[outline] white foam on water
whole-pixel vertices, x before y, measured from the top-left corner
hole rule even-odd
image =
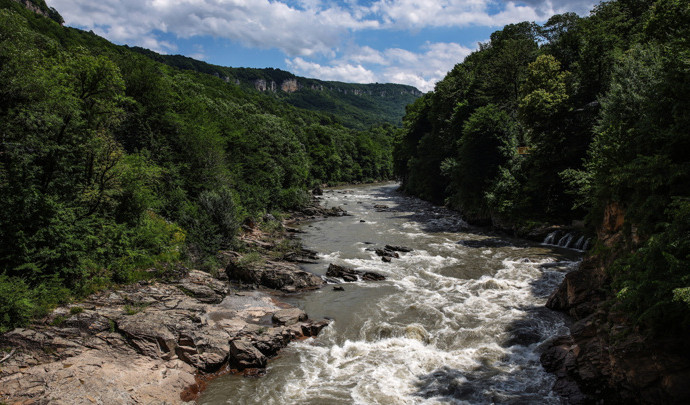
[[[555,289],[570,263],[543,256],[526,257],[524,248],[512,246],[478,249],[457,244],[458,236],[444,237],[427,233],[415,221],[392,226],[386,233],[416,240],[434,238],[432,242],[385,264],[374,252],[362,253],[367,246],[355,245],[357,258],[341,252],[320,255],[323,261],[349,266],[357,270],[375,271],[388,276],[386,281],[352,283],[360,288],[386,290],[374,302],[361,302],[373,316],[356,325],[356,332],[346,340],[337,332],[337,320],[323,331],[317,338],[291,344],[287,349],[293,361],[281,384],[258,388],[250,394],[252,403],[271,404],[480,404],[500,403],[541,404],[558,404],[561,400],[550,391],[555,378],[544,371],[539,361],[538,345],[565,328],[561,319],[539,311],[547,299],[542,292]],[[457,219],[437,218],[432,225],[455,227],[463,223]],[[490,269],[470,269],[483,263],[492,264]],[[337,199],[348,197],[363,198],[356,194],[338,194]],[[230,392],[228,403],[237,403]],[[365,194],[367,203],[376,198]]]
[[[404,261],[395,266],[372,263],[375,259],[342,259],[346,263],[361,268],[383,270],[387,267],[393,276],[388,282],[395,285],[398,292],[383,299],[378,305],[385,321],[367,320],[362,326],[359,339],[339,343],[336,336],[323,335],[319,346],[305,341],[291,347],[299,356],[300,368],[284,387],[280,398],[289,403],[324,403],[330,401],[359,404],[490,403],[514,400],[523,403],[559,403],[549,388],[553,378],[542,370],[535,347],[537,343],[505,345],[510,336],[510,324],[526,316],[526,308],[541,303],[531,292],[531,283],[542,274],[539,265],[554,261],[550,259],[526,261],[520,258],[503,260],[501,269],[493,276],[484,275],[476,279],[463,280],[439,274],[438,270],[457,263],[458,259],[433,254],[420,250],[404,256]],[[268,396],[265,403],[276,403],[272,396]],[[419,319],[405,324],[402,319]],[[525,393],[535,393],[525,399]],[[330,394],[324,393],[324,385]]]

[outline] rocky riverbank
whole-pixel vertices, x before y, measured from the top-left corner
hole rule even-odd
[[[546,303],[548,308],[568,313],[575,321],[570,330],[572,334],[556,338],[541,356],[542,363],[547,371],[555,373],[557,380],[554,388],[568,404],[612,403],[671,404],[690,404],[690,348],[687,344],[687,338],[676,336],[652,336],[639,330],[627,315],[617,308],[609,286],[610,280],[606,271],[615,257],[615,251],[621,247],[621,228],[623,224],[623,216],[621,212],[609,214],[599,231],[598,240],[608,249],[606,254],[592,254],[586,257],[578,269],[567,274],[563,282]]]
[[[254,223],[245,224],[242,240],[258,259],[249,266],[238,266],[243,255],[235,252],[221,253],[227,269],[216,277],[202,271],[181,269],[175,280],[143,282],[97,293],[78,303],[56,309],[51,315],[28,328],[16,329],[0,336],[0,402],[11,404],[106,404],[113,403],[144,404],[181,403],[194,400],[208,376],[220,373],[241,371],[255,375],[265,368],[267,360],[293,340],[317,335],[328,322],[309,320],[305,312],[280,302],[276,290],[291,292],[320,287],[325,282],[319,277],[300,269],[295,263],[309,258],[314,252],[303,251],[288,237],[298,231],[272,218],[267,218],[274,228],[272,232],[264,232]],[[292,222],[307,218],[346,214],[340,209],[323,210],[315,203],[303,213],[292,215]],[[238,277],[237,268],[250,269]]]

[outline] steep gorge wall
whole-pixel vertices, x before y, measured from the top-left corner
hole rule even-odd
[[[542,363],[547,370],[556,374],[557,380],[554,389],[570,404],[580,404],[593,403],[602,400],[606,403],[624,403],[685,404],[690,402],[690,348],[686,339],[676,336],[652,336],[641,332],[627,315],[617,307],[610,286],[611,280],[606,271],[621,252],[625,214],[622,208],[615,204],[607,206],[603,223],[598,232],[598,238],[606,253],[591,254],[585,258],[578,269],[567,274],[563,282],[547,303],[547,307],[568,313],[575,321],[571,328],[571,335],[557,338],[541,356]]]

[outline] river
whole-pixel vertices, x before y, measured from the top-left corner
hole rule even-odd
[[[475,404],[503,403],[524,404],[559,404],[560,400],[551,390],[555,378],[543,370],[539,361],[540,347],[550,338],[568,332],[564,316],[544,308],[545,300],[580,259],[581,253],[522,240],[501,237],[470,227],[455,213],[396,192],[397,185],[392,183],[326,190],[323,199],[324,206],[343,206],[352,216],[332,218],[303,225],[302,241],[306,247],[320,252],[320,263],[304,267],[317,274],[324,274],[330,262],[386,275],[387,281],[346,283],[343,291],[334,291],[331,285],[317,291],[287,296],[284,300],[304,309],[313,319],[329,318],[334,320],[317,338],[293,343],[270,362],[265,376],[255,379],[230,374],[213,380],[198,402],[202,404]],[[385,264],[371,249],[387,244],[406,246],[415,250]],[[387,209],[376,209],[374,205],[386,205]]]

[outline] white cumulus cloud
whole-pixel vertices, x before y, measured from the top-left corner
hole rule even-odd
[[[178,52],[175,38],[210,38],[223,39],[249,48],[278,49],[287,57],[287,65],[298,74],[325,79],[357,82],[390,81],[414,85],[422,90],[428,90],[471,51],[460,44],[449,42],[428,43],[419,49],[407,49],[404,45],[378,50],[366,43],[354,43],[355,33],[363,32],[371,36],[382,30],[407,34],[427,29],[479,26],[496,27],[523,21],[544,21],[553,14],[568,11],[583,13],[591,8],[593,0],[347,0],[66,0],[48,0],[49,5],[58,9],[68,24],[91,30],[113,42],[141,46],[162,53]],[[200,48],[188,54],[194,58],[209,55]]]
[[[376,20],[356,17],[349,11],[336,6],[320,7],[318,1],[304,1],[301,7],[295,7],[279,1],[255,0],[101,0],[49,0],[50,5],[58,9],[68,24],[92,29],[99,34],[115,42],[142,45],[156,36],[156,31],[169,33],[182,38],[198,36],[209,36],[228,39],[249,47],[266,48],[278,48],[290,56],[301,55],[327,54],[337,47],[345,34],[350,30],[377,28],[379,24]],[[164,50],[166,44],[161,43],[158,50]]]
[[[306,61],[300,57],[285,61],[294,70],[306,76],[318,78],[324,80],[343,81],[361,83],[374,83],[376,77],[374,73],[361,65],[362,64],[339,63],[326,66],[313,62]]]
[[[392,82],[412,85],[423,91],[432,90],[436,82],[442,79],[455,64],[460,62],[473,51],[469,48],[455,43],[426,43],[418,53],[399,48],[391,48],[379,51],[366,46],[356,49],[351,49],[349,53],[324,65],[306,60],[300,57],[285,60],[289,67],[301,75],[327,80],[367,83],[376,82]]]

